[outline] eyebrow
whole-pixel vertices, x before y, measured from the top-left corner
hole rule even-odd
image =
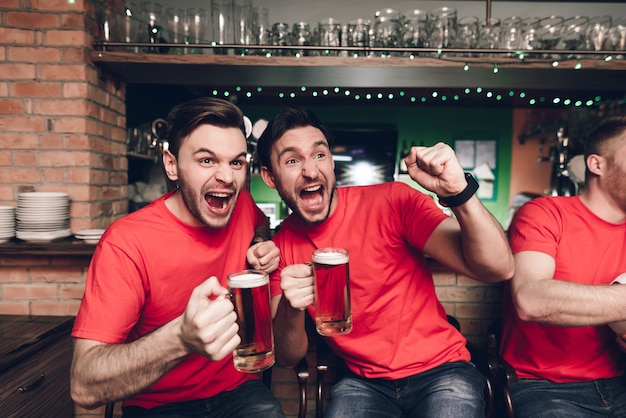
[[[278,155],[278,159],[280,159],[283,155],[288,153],[291,152],[295,152],[299,150],[299,148],[295,147],[287,147],[279,152]],[[316,147],[322,146],[330,150],[328,143],[324,140],[319,140],[315,142],[314,141],[313,146]]]
[[[217,154],[213,151],[207,148],[202,147],[204,148],[200,148],[195,151],[194,151],[193,155],[196,155],[202,153],[207,153],[213,155],[211,156],[216,156]],[[247,158],[247,152],[243,151],[241,153],[235,156],[232,160],[232,161],[236,160],[240,158]]]

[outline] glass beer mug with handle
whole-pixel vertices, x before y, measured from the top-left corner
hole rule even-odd
[[[264,271],[248,269],[236,272],[228,275],[228,286],[231,300],[235,309],[241,342],[234,352],[234,367],[241,372],[255,373],[271,367],[275,363],[274,352],[274,343],[270,302],[269,277]]]
[[[325,336],[336,336],[348,334],[352,329],[352,322],[350,292],[349,263],[349,257],[347,249],[330,247],[315,250],[312,255],[312,261],[314,276],[315,308],[315,317],[316,329],[319,334]]]

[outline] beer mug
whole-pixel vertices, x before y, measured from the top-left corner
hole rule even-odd
[[[342,248],[324,248],[313,251],[312,258],[314,277],[315,307],[315,317],[316,329],[319,334],[325,336],[336,336],[348,334],[352,329],[352,322],[349,277],[349,258],[348,251]]]
[[[266,272],[255,270],[243,270],[228,275],[228,285],[231,299],[235,309],[241,342],[234,352],[234,367],[241,372],[258,372],[271,367],[274,363],[274,344],[270,303],[269,278]]]

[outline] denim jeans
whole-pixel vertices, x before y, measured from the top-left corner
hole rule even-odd
[[[350,374],[333,386],[328,409],[325,418],[344,418],[348,417],[363,418],[385,417],[464,418],[485,417],[484,391],[486,382],[484,377],[471,363],[456,362],[444,364],[426,372],[398,380],[369,379]]]
[[[248,381],[233,391],[221,393],[209,399],[198,400],[169,404],[151,409],[146,409],[134,406],[123,407],[123,418],[224,418],[228,417],[245,418],[259,417],[266,418],[284,418],[280,403],[272,394],[270,390],[260,381]]]
[[[626,417],[626,376],[616,378],[576,383],[555,383],[544,380],[521,379],[516,383],[510,385],[514,411],[516,418],[557,418],[622,417]]]

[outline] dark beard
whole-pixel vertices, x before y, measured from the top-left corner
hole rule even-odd
[[[277,190],[280,196],[283,201],[287,206],[297,217],[301,222],[308,226],[316,226],[322,223],[327,220],[330,215],[331,210],[334,197],[336,193],[336,185],[331,189],[330,200],[328,207],[327,212],[322,220],[313,222],[307,220],[294,202],[284,196],[280,190]]]

